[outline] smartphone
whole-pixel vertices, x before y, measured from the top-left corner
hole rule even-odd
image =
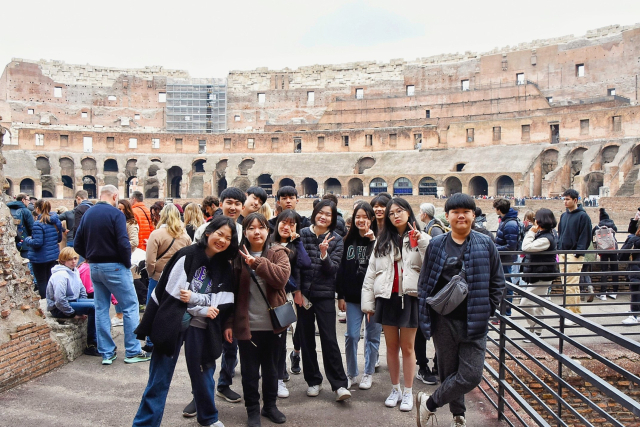
[[[303,307],[307,310],[308,310],[312,307],[312,303],[308,300],[306,296],[303,295]]]

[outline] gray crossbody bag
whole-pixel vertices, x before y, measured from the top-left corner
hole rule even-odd
[[[466,240],[462,253],[462,268],[459,274],[453,276],[449,282],[434,296],[426,298],[426,302],[433,310],[442,315],[446,315],[450,313],[464,301],[468,294],[468,285],[466,281],[466,273],[464,261],[464,255],[466,251],[467,243]]]

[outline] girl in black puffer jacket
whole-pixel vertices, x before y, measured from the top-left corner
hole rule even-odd
[[[629,284],[631,295],[631,310],[632,314],[621,322],[624,324],[636,324],[640,323],[640,318],[638,317],[640,314],[640,255],[629,253],[619,253],[619,261],[631,261],[628,265],[627,269],[630,282]],[[640,228],[637,228],[634,235],[629,235],[626,240],[621,249],[629,249],[640,250]]]
[[[336,332],[335,285],[336,275],[343,255],[343,239],[334,231],[337,220],[337,206],[330,200],[321,200],[314,209],[311,218],[312,225],[301,230],[301,238],[312,263],[311,268],[302,271],[301,280],[301,294],[296,292],[295,300],[299,307],[303,305],[303,294],[313,306],[298,310],[298,324],[303,364],[304,378],[308,385],[307,396],[316,397],[322,388],[323,377],[319,369],[317,358],[314,321],[317,322],[321,341],[325,372],[333,390],[336,394],[336,400],[347,400],[351,395],[347,389],[349,384],[344,369],[340,350],[337,341]]]

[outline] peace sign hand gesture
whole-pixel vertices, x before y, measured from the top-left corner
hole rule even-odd
[[[241,248],[239,251],[240,254],[244,259],[247,265],[251,268],[253,268],[253,266],[256,260],[256,258],[250,254],[250,253],[246,247],[246,245],[243,245],[244,251]]]
[[[296,224],[293,224],[291,231],[290,241],[293,241],[299,237],[300,237],[300,235],[296,233]]]
[[[371,241],[375,240],[375,236],[373,230],[370,229],[370,222],[368,221],[367,220],[366,224],[364,236],[365,238],[369,238]]]
[[[319,247],[321,254],[321,258],[323,258],[327,255],[327,251],[329,246],[329,242],[330,242],[335,239],[335,235],[330,238],[328,238],[330,234],[327,234],[324,239],[322,243],[319,246]]]
[[[418,239],[420,238],[420,234],[421,234],[417,227],[415,221],[412,226],[409,222],[408,225],[410,229],[409,234],[410,245],[413,249],[414,248],[418,246]]]

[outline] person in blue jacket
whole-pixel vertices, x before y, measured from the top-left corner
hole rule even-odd
[[[34,211],[39,215],[33,225],[32,236],[29,236],[24,239],[24,244],[28,246],[28,258],[31,262],[38,287],[38,291],[42,299],[46,298],[46,291],[47,285],[52,274],[51,270],[57,263],[60,251],[58,245],[62,238],[63,227],[56,213],[51,213],[51,205],[47,200],[40,199],[35,202]]]
[[[493,206],[500,219],[500,223],[496,233],[495,244],[499,252],[508,251],[515,251],[519,250],[518,243],[520,232],[520,223],[518,220],[518,211],[510,207],[510,202],[506,199],[498,199],[493,202]],[[500,255],[501,263],[515,263],[517,255]],[[510,274],[513,266],[503,264],[503,270],[505,275]],[[511,302],[513,293],[510,289],[507,294],[507,300]],[[507,317],[511,315],[511,307],[508,306],[506,312]],[[513,282],[517,278],[508,279]]]
[[[19,222],[17,225],[18,232],[16,238],[16,246],[23,258],[28,258],[28,247],[23,244],[26,237],[31,236],[34,222],[33,216],[31,212],[24,203],[25,199],[27,202],[29,198],[28,194],[21,193],[16,196],[16,200],[11,202],[7,203],[7,207],[9,207],[12,217]]]

